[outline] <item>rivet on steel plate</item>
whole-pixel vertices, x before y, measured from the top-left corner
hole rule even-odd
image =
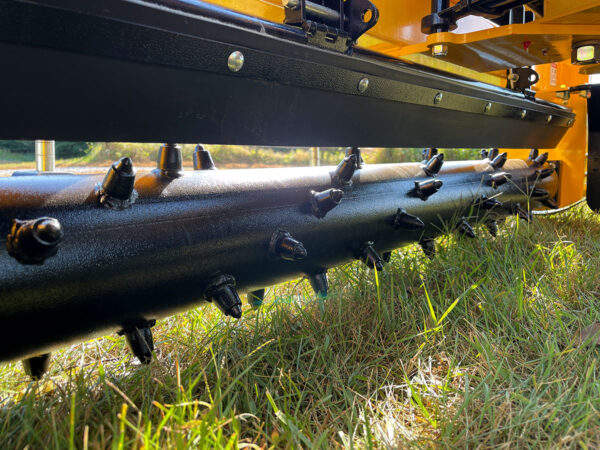
[[[228,58],[227,63],[229,70],[233,72],[237,72],[241,70],[244,64],[244,56],[242,52],[238,51],[235,51],[230,54]]]
[[[527,114],[527,110],[523,109],[520,114],[520,118],[523,119],[525,118]]]
[[[547,118],[547,123],[550,123],[552,121],[553,117],[552,115],[548,115]]]
[[[569,119],[567,123],[567,127],[568,126],[570,127],[573,123],[573,119]]]
[[[443,98],[443,94],[438,92],[434,98],[434,103],[437,104],[441,103],[441,102]]]
[[[368,89],[369,85],[369,79],[367,78],[361,78],[359,82],[358,83],[357,88],[360,93],[363,93]]]
[[[484,110],[485,114],[486,113],[490,111],[492,107],[492,103],[490,102],[489,102],[485,105]]]

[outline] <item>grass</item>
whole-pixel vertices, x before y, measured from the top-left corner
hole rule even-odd
[[[415,245],[394,252],[391,264],[376,279],[372,271],[353,263],[330,271],[331,292],[327,299],[314,298],[305,279],[270,288],[267,303],[257,312],[246,306],[242,321],[227,320],[211,305],[160,321],[153,330],[159,354],[149,366],[139,366],[128,353],[123,338],[109,336],[64,349],[55,355],[51,371],[40,383],[30,383],[17,363],[0,366],[1,405],[0,448],[124,448],[249,447],[318,448],[341,447],[374,448],[440,447],[515,448],[598,448],[600,444],[600,383],[599,348],[580,344],[574,339],[579,329],[600,320],[600,218],[582,206],[557,216],[536,219],[531,225],[510,218],[494,240],[478,228],[479,240],[438,238],[438,256],[430,262]]]

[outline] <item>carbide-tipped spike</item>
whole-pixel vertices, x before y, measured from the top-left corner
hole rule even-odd
[[[545,189],[541,188],[535,188],[531,190],[530,196],[533,198],[540,198],[547,197],[549,196],[549,192]]]
[[[476,236],[474,229],[471,226],[464,218],[459,221],[459,222],[457,226],[457,231],[463,236],[465,236],[471,238],[475,238]]]
[[[415,187],[412,192],[423,201],[427,200],[430,196],[434,194],[440,189],[443,184],[442,180],[434,179],[422,181],[415,181]]]
[[[329,284],[328,286],[327,270],[323,270],[309,275],[309,281],[316,295],[323,297],[327,296]]]
[[[122,330],[119,334],[125,335],[129,347],[134,356],[143,364],[149,364],[152,359],[152,354],[154,350],[154,345],[152,332],[150,327],[154,325],[156,321],[151,321],[146,324],[139,326],[134,326]]]
[[[353,154],[357,155],[357,169],[361,169],[365,163],[362,157],[360,148],[358,147],[347,147],[346,152],[346,156],[349,156]]]
[[[480,153],[481,154],[481,158],[485,160],[486,159],[488,158],[488,151],[484,149],[482,149]]]
[[[351,154],[343,159],[333,172],[330,173],[331,179],[334,186],[347,186],[351,184],[351,179],[358,166],[358,154]]]
[[[183,175],[182,157],[181,148],[179,145],[171,143],[166,143],[161,146],[158,154],[157,167],[158,170],[161,175],[168,178],[177,178]]]
[[[241,318],[242,314],[242,303],[235,287],[235,278],[230,275],[220,275],[212,280],[209,284],[205,292],[205,297],[210,301],[214,301],[224,314],[237,319]]]
[[[262,305],[264,301],[265,289],[258,289],[260,290],[255,290],[248,293],[247,296],[248,303],[250,304],[253,309],[255,309],[261,306],[263,306]]]
[[[56,255],[60,243],[64,236],[62,225],[57,219],[49,217],[42,217],[34,220],[25,220],[13,219],[10,232],[7,237],[6,246],[8,253],[18,261],[23,264],[42,264],[46,259]]]
[[[523,220],[527,222],[531,222],[532,218],[530,212],[522,208],[520,204],[518,202],[513,209],[513,213],[517,215],[521,221],[522,220]]]
[[[475,202],[475,206],[476,208],[480,208],[486,210],[490,210],[494,208],[498,208],[502,206],[502,202],[493,197],[489,198],[484,195],[482,195],[480,199]]]
[[[541,200],[540,201],[542,204],[543,205],[551,209],[557,209],[559,208],[559,204],[558,203],[555,199],[551,197],[548,197]]]
[[[496,220],[490,220],[492,221],[487,221],[485,224],[486,228],[491,236],[496,237],[498,232],[498,224]]]
[[[39,380],[48,370],[51,358],[51,354],[49,353],[39,355],[35,356],[22,360],[22,363],[25,373],[29,376],[34,380]]]
[[[498,155],[499,153],[499,149],[497,148],[493,148],[489,150],[488,154],[488,158],[491,160],[495,159]]]
[[[503,167],[507,160],[507,152],[503,152],[495,157],[490,163],[490,164],[495,170],[500,169]]]
[[[128,157],[123,157],[111,165],[98,191],[98,200],[100,204],[106,207],[119,210],[128,208],[136,201],[137,195],[134,190],[135,176],[132,160]]]
[[[422,154],[423,162],[426,162],[431,160],[434,156],[438,154],[438,149],[436,148],[427,148],[423,149]]]
[[[427,238],[425,239],[420,240],[419,244],[421,247],[425,255],[431,260],[433,260],[436,254],[435,241],[434,239]]]
[[[539,169],[535,171],[536,178],[541,179],[539,180],[546,178],[550,176],[554,173],[555,169],[554,167],[550,167],[550,168]]]
[[[536,167],[540,167],[544,165],[547,161],[549,156],[548,152],[544,152],[535,158],[532,163],[532,166]]]
[[[502,172],[497,172],[499,173],[494,173],[490,174],[488,181],[489,186],[490,185],[495,189],[500,186],[506,183],[508,180],[512,178],[512,176],[510,173]]]
[[[269,254],[273,257],[280,258],[287,261],[297,261],[303,259],[307,256],[307,251],[302,243],[293,238],[290,233],[282,230],[276,230],[272,236],[269,245]]]
[[[368,240],[362,247],[360,252],[361,256],[361,260],[370,268],[379,271],[383,270],[383,261],[381,257],[374,248],[374,243]]]
[[[532,148],[529,154],[528,158],[530,161],[534,161],[539,155],[539,150],[536,148]]]
[[[318,218],[322,218],[340,203],[344,194],[341,190],[332,188],[322,192],[310,191],[310,201],[313,214]]]
[[[396,213],[394,218],[393,225],[395,229],[414,230],[423,228],[425,225],[423,221],[418,217],[414,215],[407,213],[405,209],[399,208]]]
[[[198,144],[195,149],[193,156],[193,164],[194,170],[217,170],[211,155],[209,151],[204,148],[201,144]]]
[[[427,176],[435,176],[440,170],[443,164],[444,156],[443,154],[436,154],[429,159],[422,167],[423,170]]]

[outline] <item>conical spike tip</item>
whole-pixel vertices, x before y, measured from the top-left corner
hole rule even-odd
[[[395,229],[414,230],[424,228],[425,224],[420,218],[414,215],[408,213],[403,209],[399,207],[394,218],[393,225]]]
[[[419,245],[420,245],[424,253],[430,260],[434,259],[436,253],[435,240],[430,238],[426,238],[419,241]]]
[[[501,169],[505,164],[507,160],[507,152],[503,152],[495,157],[490,163],[491,166],[495,169]]]
[[[467,219],[462,219],[458,224],[457,229],[459,233],[463,236],[465,236],[471,238],[475,238],[476,236],[474,230],[471,226],[466,220]]]
[[[436,154],[424,164],[422,168],[427,176],[434,176],[440,171],[443,164],[444,158],[444,154]]]
[[[498,226],[497,221],[493,220],[491,221],[489,221],[485,224],[488,231],[491,236],[496,237],[498,232]]]
[[[358,155],[353,153],[344,158],[336,168],[335,171],[331,172],[330,174],[332,182],[335,186],[347,186],[351,184],[351,179],[358,166]]]

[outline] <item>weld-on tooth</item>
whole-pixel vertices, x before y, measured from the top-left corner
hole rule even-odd
[[[488,159],[492,160],[496,158],[499,154],[499,149],[497,148],[493,148],[489,150],[488,155]]]
[[[502,207],[502,202],[501,202],[495,198],[489,198],[484,195],[482,195],[474,204],[475,208],[478,208],[486,210],[490,210],[494,208],[498,208]]]
[[[530,197],[537,199],[547,197],[549,197],[549,193],[546,189],[540,188],[533,188],[530,193]]]
[[[434,259],[436,253],[435,240],[430,238],[420,239],[419,243],[424,253],[430,260]]]
[[[331,179],[333,185],[338,187],[351,185],[351,179],[358,166],[358,154],[351,154],[343,159],[333,172],[330,172]]]
[[[157,164],[157,169],[161,175],[167,178],[177,178],[183,176],[183,166],[181,148],[179,145],[171,143],[166,143],[161,146],[159,150]]]
[[[204,148],[200,143],[195,148],[193,156],[193,164],[194,170],[217,170],[211,155],[209,151]]]
[[[210,301],[214,301],[219,308],[224,314],[237,319],[241,318],[242,314],[242,303],[235,287],[235,278],[230,275],[221,275],[214,278],[209,284],[205,292],[205,298]]]
[[[332,188],[321,192],[310,191],[310,200],[312,212],[317,218],[322,218],[340,203],[344,194],[341,190]]]
[[[500,186],[504,184],[510,179],[512,178],[512,174],[504,172],[496,172],[498,173],[493,173],[489,175],[488,182],[488,184],[494,188],[495,189]]]
[[[521,206],[518,202],[513,209],[513,214],[515,214],[520,218],[518,219],[523,220],[527,222],[531,222],[532,218],[532,216],[529,211],[528,211],[521,207]]]
[[[498,232],[498,224],[496,220],[490,220],[485,223],[486,228],[491,236],[496,237]]]
[[[128,157],[123,157],[111,165],[102,183],[97,189],[98,203],[104,207],[116,210],[122,210],[130,207],[136,201],[138,194],[134,189],[135,177],[136,175],[133,166],[132,160]]]
[[[365,163],[362,157],[361,151],[359,147],[347,147],[346,150],[346,156],[349,156],[354,154],[357,155],[357,169],[361,169],[365,164]]]
[[[546,178],[550,176],[554,173],[555,169],[554,167],[550,167],[550,168],[539,169],[535,171],[536,178],[541,179],[539,180]]]
[[[248,293],[247,296],[248,303],[250,304],[253,309],[255,309],[261,306],[264,302],[265,289],[258,289],[260,290],[255,290]]]
[[[272,258],[279,258],[288,261],[296,261],[304,259],[307,255],[307,251],[302,243],[293,238],[290,233],[282,230],[277,230],[272,235],[269,245],[269,253]]]
[[[309,281],[316,295],[320,297],[326,297],[328,293],[328,288],[329,288],[327,275],[327,271],[328,270],[324,269],[309,275]]]
[[[434,179],[428,179],[430,180],[419,181],[415,181],[415,188],[411,192],[422,200],[424,201],[434,194],[440,189],[443,184],[442,180]]]
[[[545,153],[539,154],[532,162],[532,167],[540,167],[544,165],[547,161],[549,156],[548,152],[543,152]]]
[[[64,232],[61,224],[57,219],[49,217],[41,217],[33,220],[25,220],[13,219],[11,226],[10,232],[7,237],[6,244],[7,250],[9,254],[22,264],[42,264],[46,259],[56,255],[59,246],[64,236]]]
[[[482,149],[480,153],[481,157],[483,160],[488,159],[488,155],[489,155],[488,151],[486,149]]]
[[[132,160],[128,157],[123,157],[111,165],[102,183],[102,189],[106,195],[119,200],[128,200],[132,195],[134,189],[135,177]]]
[[[438,149],[436,148],[424,148],[422,152],[423,163],[424,163],[431,160],[431,158],[432,158],[438,154]]]
[[[389,263],[391,261],[392,253],[393,252],[389,251],[382,254],[382,259],[385,263]]]
[[[395,229],[411,230],[415,230],[419,229],[424,228],[425,224],[420,218],[414,215],[407,213],[405,209],[399,208],[397,211],[393,221],[393,225]]]
[[[474,229],[471,226],[467,221],[466,219],[462,218],[457,225],[457,228],[456,228],[460,235],[465,236],[471,238],[475,238],[476,236]]]
[[[559,208],[559,204],[558,203],[555,199],[551,197],[549,197],[539,200],[541,204],[551,209],[557,209]]]
[[[370,268],[379,271],[383,270],[383,261],[381,257],[374,248],[374,243],[370,241],[363,243],[360,252],[360,259]]]
[[[501,169],[505,164],[507,160],[507,152],[502,152],[504,153],[498,154],[492,161],[491,159],[490,165],[495,169]]]
[[[530,161],[534,161],[539,155],[539,150],[536,148],[532,148],[529,154],[528,158]]]
[[[151,328],[156,322],[154,319],[149,321],[145,321],[135,325],[126,327],[117,334],[125,336],[129,347],[134,356],[143,364],[148,364],[151,362],[154,349],[154,343]]]
[[[34,380],[38,380],[48,371],[51,358],[51,354],[49,353],[39,355],[35,356],[22,360],[23,368],[26,374]]]
[[[444,154],[436,154],[429,159],[422,167],[422,169],[426,175],[431,177],[436,175],[440,170],[443,164],[444,158]]]

